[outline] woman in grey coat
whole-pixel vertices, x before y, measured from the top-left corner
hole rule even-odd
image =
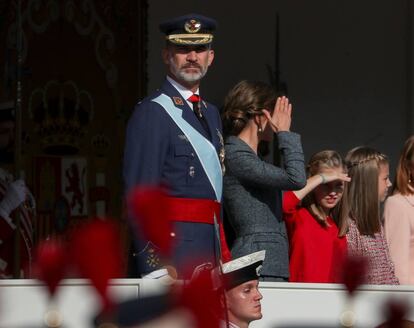
[[[223,115],[225,132],[228,136],[225,143],[225,159],[226,173],[224,177],[224,205],[227,216],[234,230],[235,238],[231,251],[233,257],[237,258],[261,250],[266,250],[266,258],[261,271],[261,280],[270,281],[287,281],[289,276],[289,256],[287,232],[282,216],[281,204],[282,190],[297,190],[303,188],[306,183],[306,175],[304,165],[304,157],[299,135],[290,131],[292,106],[286,97],[277,97],[273,89],[268,85],[262,82],[240,81],[226,96]],[[258,155],[259,141],[271,141],[275,133],[277,137],[277,142],[283,161],[283,168],[273,165],[262,160]]]

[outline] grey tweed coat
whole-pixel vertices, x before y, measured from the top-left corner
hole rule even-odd
[[[233,258],[242,256],[260,250],[266,250],[266,257],[260,275],[285,279],[289,278],[289,255],[287,231],[282,217],[281,200],[283,190],[297,190],[303,188],[306,183],[306,175],[304,165],[304,156],[299,135],[292,132],[281,132],[277,134],[279,147],[283,160],[283,168],[275,166],[260,159],[252,149],[243,141],[237,137],[233,136],[228,137],[225,144],[226,156],[225,162],[226,168],[226,173],[224,177],[224,206],[229,220],[235,232],[235,240],[231,250]]]

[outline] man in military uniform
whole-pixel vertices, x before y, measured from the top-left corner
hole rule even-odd
[[[128,123],[124,159],[124,178],[127,192],[139,185],[162,185],[167,187],[171,202],[171,207],[167,217],[172,221],[173,229],[170,233],[174,240],[174,247],[171,262],[178,272],[178,278],[189,278],[192,268],[204,262],[210,262],[215,266],[221,254],[227,260],[231,257],[224,239],[224,235],[220,220],[222,191],[222,165],[224,154],[221,121],[217,108],[200,97],[200,83],[214,59],[214,52],[211,47],[216,23],[213,19],[195,14],[191,14],[172,19],[160,24],[160,30],[166,35],[166,43],[162,53],[163,61],[167,68],[167,77],[160,89],[137,105]],[[151,271],[150,277],[157,277],[166,271],[158,271],[160,262],[157,256],[157,246],[146,240],[140,235],[136,244],[135,257],[138,261],[139,275],[144,276]]]
[[[265,257],[265,249],[236,259],[232,261],[225,263],[222,268],[222,277],[225,293],[224,292],[227,311],[227,318],[222,323],[222,328],[226,327],[235,328],[247,328],[251,322],[262,318],[261,305],[262,296],[258,289],[259,281],[259,272]]]

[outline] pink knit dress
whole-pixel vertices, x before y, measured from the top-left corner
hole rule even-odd
[[[395,274],[394,265],[390,257],[388,246],[382,228],[381,231],[372,235],[361,235],[355,222],[356,221],[349,219],[349,229],[347,235],[348,254],[351,256],[362,256],[366,258],[368,262],[368,272],[365,283],[368,284],[391,284],[395,285],[399,283],[398,279]]]

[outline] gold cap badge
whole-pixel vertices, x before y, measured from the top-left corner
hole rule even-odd
[[[196,20],[192,19],[186,22],[185,23],[184,28],[186,32],[191,33],[197,33],[201,28],[201,22],[200,22]]]

